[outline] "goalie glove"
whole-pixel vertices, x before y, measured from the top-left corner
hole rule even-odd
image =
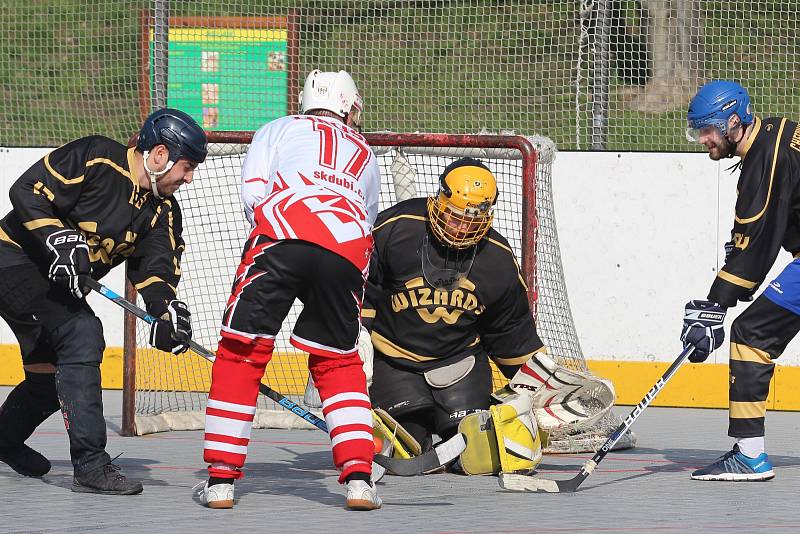
[[[182,301],[176,300],[171,300],[167,304],[151,306],[151,314],[160,317],[151,324],[149,344],[157,349],[175,354],[184,353],[189,347],[189,342],[192,336],[191,315],[186,304]]]
[[[504,389],[497,392],[492,396],[498,401],[503,402],[506,395],[510,392],[532,396],[533,410],[540,428],[548,432],[570,425],[576,429],[590,426],[604,416],[613,406],[616,396],[614,388],[611,382],[581,371],[570,369],[558,364],[548,355],[542,352],[537,352],[522,366]]]
[[[46,239],[46,244],[51,254],[51,264],[48,271],[48,278],[52,281],[65,287],[77,299],[82,299],[90,290],[82,288],[79,280],[80,276],[91,274],[91,263],[89,257],[89,250],[84,236],[78,231],[71,229],[63,229],[52,233]]]
[[[681,339],[685,350],[690,344],[696,348],[689,357],[689,361],[696,363],[704,362],[712,352],[721,346],[725,337],[723,325],[727,309],[713,302],[702,300],[692,300],[686,304]]]

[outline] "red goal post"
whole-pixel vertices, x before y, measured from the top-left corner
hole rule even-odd
[[[561,265],[551,191],[552,163],[556,153],[555,145],[548,138],[513,135],[484,135],[369,133],[366,137],[380,163],[382,178],[380,205],[381,210],[409,197],[435,195],[441,170],[454,159],[467,156],[483,159],[497,177],[499,193],[493,225],[510,243],[521,264],[529,291],[529,301],[541,337],[559,363],[574,369],[588,371],[572,321]],[[191,308],[195,340],[210,350],[216,350],[219,322],[249,226],[244,217],[239,198],[240,166],[254,132],[209,132],[209,158],[197,170],[193,183],[180,189],[177,196],[181,207],[186,248],[181,267],[183,272],[178,294]],[[176,357],[147,347],[147,327],[128,317],[125,323],[123,393],[123,434],[134,435],[170,429],[202,429],[205,400],[210,383],[210,368],[205,360],[188,354]],[[296,303],[276,340],[275,355],[265,374],[265,383],[281,393],[301,402],[307,376],[306,356],[290,346],[286,334],[303,305]],[[303,426],[303,422],[265,398],[260,399],[254,426],[283,427]],[[558,452],[588,450],[605,439],[605,430],[596,427],[589,437],[584,430],[578,437],[567,433],[562,444],[554,435],[550,445]],[[127,297],[134,302],[136,296],[129,286]],[[502,376],[495,374],[496,386],[502,384]]]

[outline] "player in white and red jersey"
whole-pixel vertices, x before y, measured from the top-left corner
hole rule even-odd
[[[322,408],[331,439],[334,463],[341,473],[338,481],[347,485],[347,507],[371,511],[382,504],[370,480],[373,451],[372,418],[364,371],[357,350],[364,285],[373,244],[371,232],[377,214],[380,174],[376,158],[359,130],[363,100],[348,72],[310,72],[300,97],[302,115],[287,116],[268,123],[256,133],[242,169],[242,196],[245,212],[253,227],[244,249],[224,314],[206,413],[204,460],[209,463],[210,477],[201,494],[202,502],[212,508],[233,507],[233,481],[241,477],[255,411],[259,383],[272,356],[275,336],[296,297],[305,304],[289,340],[295,347],[309,354],[309,370],[323,402]]]

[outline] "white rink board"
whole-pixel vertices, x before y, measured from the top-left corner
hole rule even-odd
[[[553,173],[554,204],[567,287],[576,327],[586,360],[638,360],[671,361],[680,350],[679,335],[684,302],[692,298],[704,298],[725,254],[721,245],[728,240],[733,217],[737,176],[724,171],[734,160],[714,163],[705,154],[560,152],[556,157]],[[23,148],[0,148],[0,188],[6,192],[14,180],[49,149]],[[89,300],[104,323],[107,346],[122,345],[121,310],[95,294]],[[800,341],[791,342],[780,363],[800,366]],[[118,267],[102,281],[119,293],[123,287],[123,271]],[[9,344],[17,341],[4,323],[0,327],[0,343]],[[776,275],[791,258],[784,251],[766,281]],[[710,358],[719,363],[728,362],[727,344]],[[5,214],[11,207],[6,193],[0,196],[0,213]],[[729,314],[727,326],[743,308],[742,304]]]
[[[554,165],[553,189],[560,244],[567,289],[579,339],[587,360],[638,360],[671,361],[681,351],[679,338],[685,302],[692,299],[705,299],[718,269],[724,264],[724,243],[729,240],[733,221],[738,175],[725,170],[739,159],[714,162],[705,154],[644,153],[571,153],[558,153]],[[780,360],[781,364],[800,365],[800,341],[794,340]],[[783,250],[758,293],[791,261],[791,256]],[[727,364],[729,352],[726,342],[708,361]],[[740,303],[726,317],[726,336],[733,320],[747,306]]]

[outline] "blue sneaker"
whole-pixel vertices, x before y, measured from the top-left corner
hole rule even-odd
[[[691,475],[691,479],[696,480],[719,481],[766,481],[774,478],[774,471],[766,453],[762,453],[756,458],[750,458],[740,452],[738,445],[734,445],[733,449],[708,466],[694,471]]]

